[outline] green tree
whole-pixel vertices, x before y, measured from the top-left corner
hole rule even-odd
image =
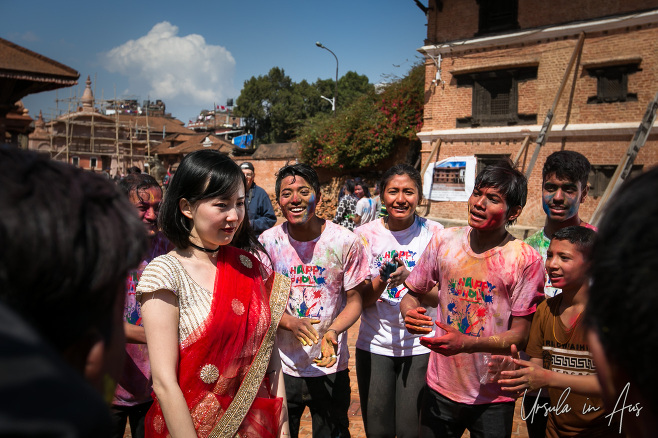
[[[302,157],[305,162],[318,167],[333,168],[362,168],[375,165],[391,155],[397,142],[401,140],[418,142],[416,134],[422,126],[422,118],[424,102],[424,64],[419,64],[411,69],[407,76],[387,85],[381,94],[373,92],[357,97],[353,104],[340,110],[335,118],[324,116],[318,116],[307,122],[301,130],[297,139],[302,147]]]
[[[305,121],[319,114],[332,114],[331,107],[321,96],[333,97],[335,81],[330,79],[319,79],[311,85],[305,80],[295,84],[280,67],[273,67],[266,76],[253,77],[246,81],[236,103],[235,114],[245,119],[246,126],[257,138],[257,143],[270,143],[287,142],[293,140]],[[353,72],[347,72],[339,81],[339,89],[338,104],[339,108],[346,107],[359,97],[374,90],[374,86],[370,84],[367,77]]]

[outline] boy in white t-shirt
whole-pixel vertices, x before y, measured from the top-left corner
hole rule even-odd
[[[347,329],[359,318],[362,308],[361,292],[369,275],[368,263],[364,248],[355,234],[343,227],[317,217],[314,212],[320,200],[319,182],[316,171],[303,163],[283,167],[278,173],[275,189],[279,205],[287,221],[264,232],[259,238],[271,260],[274,271],[289,276],[292,282],[289,300],[278,330],[277,341],[282,361],[288,404],[288,413],[291,437],[298,437],[300,418],[308,405],[312,416],[314,436],[349,436],[347,412],[350,404],[350,387],[348,366]]]

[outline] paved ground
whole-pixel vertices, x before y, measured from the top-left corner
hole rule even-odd
[[[350,353],[349,369],[352,392],[351,403],[349,411],[350,429],[352,438],[364,438],[366,437],[362,421],[355,366],[354,360],[355,354],[354,355],[355,344],[358,333],[359,321],[348,331],[348,342]],[[518,401],[516,407],[512,437],[517,438],[528,438],[526,427],[520,416],[520,401]],[[312,429],[310,413],[308,409],[305,412],[301,421],[299,438],[312,438]],[[124,438],[131,438],[130,430],[127,428]],[[469,433],[465,432],[464,437],[470,437]]]
[[[355,344],[358,333],[359,321],[348,331],[348,342],[350,353],[349,370],[350,368],[350,379],[352,391],[351,404],[349,411],[350,426],[350,430],[352,438],[366,438],[362,419],[360,405],[354,360],[355,354],[354,355]],[[527,431],[525,424],[521,419],[520,412],[521,403],[518,400],[516,407],[512,437],[517,438],[528,438]],[[312,429],[310,413],[307,408],[301,421],[299,438],[312,438]],[[470,435],[467,431],[463,437],[469,437]]]

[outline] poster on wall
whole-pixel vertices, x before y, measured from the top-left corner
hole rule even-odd
[[[470,196],[474,186],[476,165],[476,157],[472,156],[459,156],[445,159],[438,162],[430,163],[423,177],[423,191],[424,197],[433,201],[467,201]]]

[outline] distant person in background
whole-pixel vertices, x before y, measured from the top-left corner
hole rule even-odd
[[[110,436],[111,424],[108,407],[122,368],[125,342],[122,323],[124,282],[129,271],[137,266],[147,246],[146,234],[130,203],[113,184],[102,176],[20,149],[0,147],[0,290],[0,303],[16,315],[2,315],[0,335],[0,434],[4,436],[101,437]],[[11,323],[17,314],[33,331],[20,322]],[[93,390],[81,379],[82,375],[97,391]]]
[[[373,192],[373,199],[375,200],[376,204],[377,217],[380,218],[385,216],[388,214],[385,205],[382,203],[380,182],[377,182],[374,187]]]
[[[125,290],[124,327],[127,342],[126,347],[126,359],[122,376],[117,387],[112,405],[112,414],[115,424],[114,437],[122,438],[128,420],[133,438],[144,438],[144,419],[152,403],[152,380],[147,345],[141,315],[141,307],[135,296],[136,288],[143,270],[155,257],[165,254],[171,249],[169,241],[159,231],[157,222],[162,196],[162,191],[156,180],[148,174],[133,173],[120,180],[119,186],[137,210],[138,216],[144,225],[149,239],[149,250],[137,269],[128,274]]]
[[[365,182],[361,180],[355,185],[354,196],[358,199],[355,210],[353,221],[356,227],[360,226],[373,220],[376,218],[378,213],[376,203],[374,199],[370,198],[368,187]]]
[[[354,230],[354,225],[353,218],[356,211],[356,205],[357,201],[354,195],[355,183],[353,179],[347,179],[343,187],[345,195],[340,199],[333,222],[342,226],[352,231]]]
[[[264,231],[274,226],[277,220],[271,201],[264,189],[255,184],[255,175],[254,166],[249,162],[245,162],[240,165],[242,171],[245,176],[247,183],[247,191],[245,200],[247,208],[250,223],[257,237]]]
[[[586,322],[590,329],[588,339],[606,407],[613,415],[614,420],[623,420],[623,426],[628,432],[628,436],[644,438],[655,436],[658,429],[658,404],[655,399],[658,392],[658,379],[654,357],[650,352],[658,348],[658,333],[655,329],[655,310],[658,306],[658,295],[652,285],[658,271],[658,229],[655,225],[655,220],[658,215],[658,204],[653,200],[658,189],[658,168],[654,168],[624,184],[607,206],[592,252],[592,281],[585,313]]]

